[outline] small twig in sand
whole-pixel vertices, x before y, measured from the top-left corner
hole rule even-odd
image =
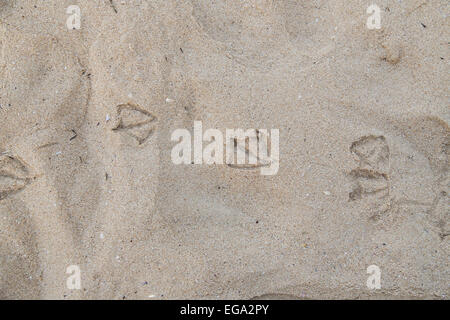
[[[70,139],[71,142],[73,140],[78,136],[75,130],[72,129],[71,131],[74,133],[74,137],[73,135]]]
[[[116,13],[118,13],[118,11],[113,2],[113,0],[109,0],[111,6],[115,12]]]

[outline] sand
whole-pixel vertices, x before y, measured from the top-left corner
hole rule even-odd
[[[0,299],[448,299],[449,291],[449,95],[449,3],[444,0],[372,1],[381,8],[381,29],[368,29],[366,8],[373,2],[356,0],[316,1],[284,0],[189,0],[80,0],[76,1],[0,0]],[[171,157],[173,130],[185,128],[192,132],[195,121],[201,121],[204,129],[279,129],[279,171],[273,175],[262,175],[258,167],[244,167],[223,165],[174,164]],[[376,264],[381,272],[381,288],[368,288],[368,266]],[[69,5],[80,7],[80,29],[67,27]],[[68,286],[68,266],[76,266],[80,272],[80,288]]]

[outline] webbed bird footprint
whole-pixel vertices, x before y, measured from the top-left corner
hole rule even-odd
[[[117,106],[118,123],[113,129],[113,131],[121,131],[130,136],[134,138],[138,141],[139,145],[143,144],[154,132],[157,118],[149,112],[143,109],[131,104],[123,104]]]
[[[359,158],[359,168],[363,169],[372,170],[383,173],[389,173],[389,158],[390,154],[389,147],[384,136],[365,136],[356,141],[353,142],[349,150]]]
[[[383,197],[389,195],[389,190],[388,175],[365,169],[355,169],[350,172],[350,175],[353,179],[355,184],[353,190],[349,195],[350,200],[356,200],[361,199],[364,197],[374,195],[372,196]]]
[[[265,149],[266,153],[270,151],[270,139],[268,139],[268,136],[261,131],[255,129],[255,133],[254,137],[250,136],[245,139],[243,144],[239,143],[238,139],[234,138],[231,142],[233,143],[233,159],[238,159],[238,151],[245,155],[245,159],[249,162],[241,164],[235,163],[228,163],[227,165],[232,168],[237,169],[242,169],[246,170],[257,169],[262,167],[266,167],[271,165],[270,159],[267,155],[262,157],[258,156],[258,148],[261,154],[261,148]],[[254,138],[254,141],[256,148],[252,151],[250,147],[250,140]]]
[[[18,158],[7,155],[2,155],[4,156],[0,156],[0,201],[4,199],[10,195],[15,193],[25,188],[32,180],[29,167],[22,161]]]
[[[378,212],[384,212],[389,208],[390,204],[389,196],[390,192],[389,174],[390,168],[390,154],[389,147],[384,136],[372,136],[365,136],[353,142],[350,148],[351,153],[357,156],[358,167],[352,170],[349,175],[353,184],[352,190],[349,194],[350,201],[354,201],[363,200],[368,205],[368,209]]]

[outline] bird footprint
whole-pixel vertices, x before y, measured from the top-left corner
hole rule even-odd
[[[32,180],[29,167],[21,160],[15,157],[8,155],[2,155],[0,158],[0,201],[13,194],[25,188]]]
[[[375,211],[379,213],[387,210],[390,205],[389,194],[390,190],[389,177],[390,166],[389,161],[390,154],[389,147],[384,136],[371,136],[362,137],[352,143],[350,150],[352,154],[356,155],[358,163],[358,167],[352,170],[349,175],[353,183],[353,189],[349,194],[350,201],[364,200]]]
[[[157,118],[149,112],[143,109],[131,104],[122,104],[117,106],[118,122],[116,126],[111,130],[116,131],[121,131],[130,136],[134,138],[138,141],[139,145],[143,144],[154,132]]]

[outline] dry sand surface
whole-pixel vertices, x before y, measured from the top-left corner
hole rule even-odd
[[[300,299],[335,298],[358,299],[448,299],[450,291],[449,244],[449,29],[450,2],[445,0],[53,0],[0,0],[0,299]],[[228,128],[279,129],[279,170],[274,175],[262,175],[259,166],[173,164],[171,133],[182,127],[192,132],[195,121],[202,121],[203,129],[214,128],[224,132]],[[381,29],[368,29],[366,8],[373,3],[381,9]],[[367,287],[369,265],[377,265],[381,272],[381,288],[372,290]],[[80,7],[81,27],[67,28],[70,4]],[[70,265],[80,269],[81,287],[73,289],[67,281],[73,274],[65,272]]]

